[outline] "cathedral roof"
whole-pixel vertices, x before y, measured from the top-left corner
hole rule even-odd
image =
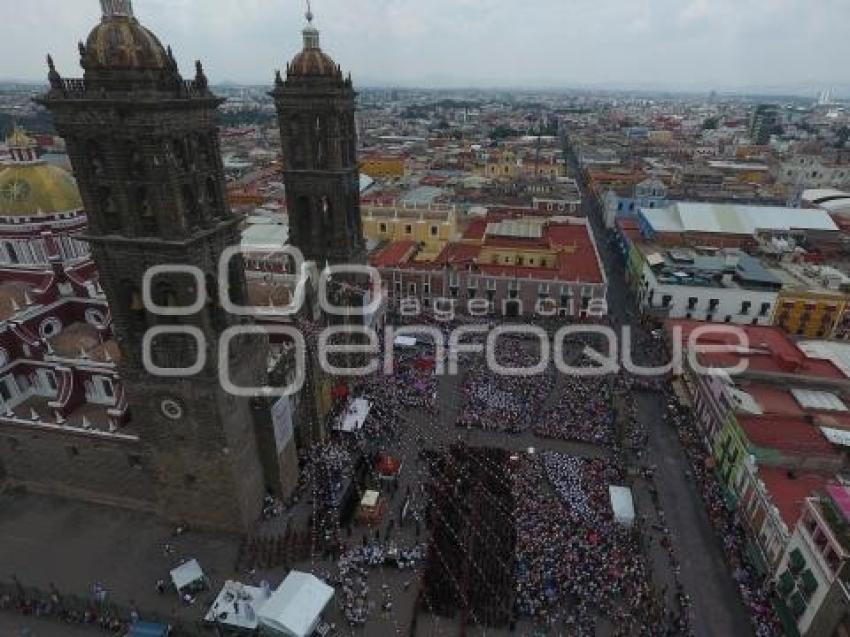
[[[169,55],[157,37],[133,16],[130,0],[102,0],[103,14],[102,20],[89,34],[85,47],[81,49],[83,66],[87,69],[122,69],[163,70],[169,68]]]

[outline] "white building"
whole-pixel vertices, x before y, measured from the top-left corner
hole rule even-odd
[[[764,268],[758,260],[738,250],[698,252],[689,248],[679,248],[667,251],[645,244],[638,246],[644,253],[643,268],[638,293],[641,308],[647,313],[658,314],[668,318],[769,326],[781,283],[779,279]]]
[[[800,155],[781,163],[777,177],[777,181],[782,184],[806,188],[850,188],[850,164],[829,162],[818,156],[806,155]]]

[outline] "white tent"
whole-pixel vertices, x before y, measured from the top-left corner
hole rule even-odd
[[[205,617],[207,622],[239,629],[255,630],[259,624],[257,614],[271,596],[268,587],[261,588],[244,585],[238,582],[227,580],[221,591]]]
[[[635,519],[635,514],[634,503],[631,489],[627,487],[610,485],[609,490],[611,504],[615,519],[621,525],[629,527],[633,526]]]
[[[341,431],[349,433],[360,430],[363,426],[372,406],[370,402],[364,399],[355,399],[350,403],[345,411],[341,414],[339,419],[335,428],[337,431]]]
[[[177,591],[180,592],[187,588],[197,585],[200,586],[206,584],[206,578],[197,560],[193,559],[186,562],[174,569],[170,572],[171,578]]]
[[[281,585],[259,611],[259,621],[264,634],[289,637],[307,637],[313,633],[318,625],[323,611],[334,595],[335,590],[311,574],[292,570]]]
[[[404,348],[408,348],[415,347],[417,343],[417,338],[401,335],[395,337],[394,344],[395,347]]]

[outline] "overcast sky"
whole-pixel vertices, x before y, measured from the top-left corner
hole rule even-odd
[[[321,30],[323,47],[362,85],[550,87],[663,85],[673,89],[850,85],[849,0],[314,0],[316,23]],[[173,48],[185,76],[190,74],[193,59],[202,59],[212,82],[270,83],[275,67],[282,67],[300,48],[304,9],[303,0],[133,0],[137,18]],[[76,42],[86,36],[101,14],[98,0],[0,0],[7,8],[14,3],[14,18],[4,21],[0,43],[0,79],[45,79],[44,54],[51,51],[63,76],[79,76]]]

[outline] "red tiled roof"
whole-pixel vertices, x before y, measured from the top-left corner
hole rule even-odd
[[[794,472],[790,478],[788,470],[773,467],[759,466],[758,473],[759,478],[763,481],[772,501],[779,511],[782,518],[789,530],[793,529],[801,515],[803,500],[814,492],[821,490],[832,480],[832,475],[817,473],[800,473]]]
[[[793,374],[826,378],[845,379],[844,375],[839,368],[829,361],[807,357],[781,328],[768,326],[734,325],[717,324],[713,326],[725,329],[732,327],[743,330],[749,342],[749,351],[745,353],[723,352],[699,353],[698,358],[702,364],[720,367],[733,367],[744,357],[748,362],[748,369],[771,373]],[[677,326],[681,327],[683,343],[687,344],[691,333],[697,328],[712,325],[706,322],[670,319],[665,324],[668,334],[672,334],[672,329]],[[699,337],[699,343],[706,345],[739,345],[740,341],[731,333],[710,332]]]
[[[640,239],[641,236],[639,228],[639,224],[636,219],[626,218],[620,218],[615,220],[615,224],[619,227],[623,235],[632,240]]]
[[[408,262],[415,252],[418,245],[415,241],[397,241],[389,244],[376,254],[370,257],[369,262],[374,267],[390,267],[402,265]]]
[[[780,453],[793,456],[831,458],[839,455],[817,427],[800,418],[770,415],[755,417],[738,417],[738,422],[750,442],[757,447],[779,451]]]
[[[440,264],[458,264],[471,263],[478,258],[482,247],[477,245],[464,243],[448,243],[437,258],[436,262]]]

